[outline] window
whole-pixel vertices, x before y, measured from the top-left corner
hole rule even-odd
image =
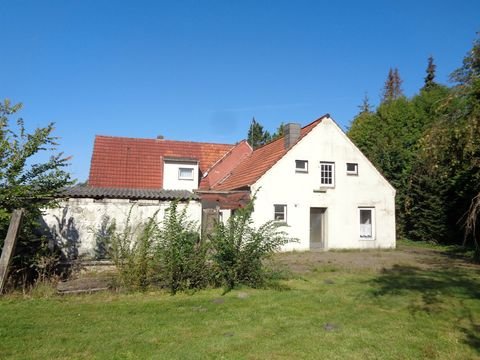
[[[300,173],[308,173],[308,161],[306,160],[295,160],[295,172]]]
[[[370,239],[374,239],[374,229],[375,231],[374,222],[374,208],[359,208],[360,235],[360,239],[366,240]]]
[[[282,221],[286,222],[287,220],[287,205],[275,204],[274,207],[274,220]]]
[[[347,175],[358,175],[358,164],[356,163],[347,163],[346,165]]]
[[[320,168],[321,176],[320,181],[322,186],[334,187],[334,172],[335,164],[332,162],[320,162]]]
[[[192,168],[179,168],[178,175],[178,179],[183,180],[193,180],[194,178],[194,169]]]

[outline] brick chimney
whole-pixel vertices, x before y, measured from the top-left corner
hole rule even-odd
[[[289,123],[285,125],[284,126],[284,143],[285,149],[288,149],[296,143],[300,136],[300,132],[301,128],[300,124],[294,123]]]

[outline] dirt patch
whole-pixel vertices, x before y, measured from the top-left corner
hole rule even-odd
[[[389,269],[396,265],[414,267],[422,269],[431,269],[467,267],[480,269],[478,265],[473,264],[465,257],[450,254],[444,251],[435,249],[401,245],[396,250],[360,250],[354,251],[350,250],[342,251],[313,251],[281,253],[277,254],[275,258],[278,263],[288,267],[293,273],[302,273],[314,271],[334,271],[338,269],[350,271],[366,270],[371,271],[380,271],[384,269]]]
[[[80,277],[75,279],[71,279],[67,281],[60,282],[57,286],[57,291],[62,294],[79,293],[87,293],[108,290],[113,282],[113,274],[107,273],[101,273],[99,274],[90,274],[87,276]]]

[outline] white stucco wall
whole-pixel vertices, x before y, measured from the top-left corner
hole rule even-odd
[[[366,158],[353,144],[332,119],[326,118],[299,142],[252,186],[252,193],[258,190],[253,218],[257,226],[273,219],[273,204],[287,204],[287,230],[291,236],[298,238],[300,242],[288,244],[283,250],[307,250],[310,246],[310,207],[326,208],[326,249],[345,248],[394,248],[396,239],[395,228],[395,191]],[[375,207],[375,238],[367,240],[360,240],[359,229],[359,207]],[[327,189],[326,192],[313,192],[320,188],[320,161],[335,162],[335,187]],[[309,173],[295,173],[295,160],[308,160]],[[358,164],[358,176],[346,175],[346,162]]]
[[[164,160],[163,177],[163,188],[170,190],[186,190],[191,191],[198,188],[199,178],[199,171],[197,162],[179,162],[168,160]],[[179,179],[179,168],[193,168],[193,179]]]
[[[132,202],[127,199],[111,199],[97,200],[85,198],[79,199],[72,198],[61,202],[59,208],[44,210],[43,220],[48,228],[53,240],[66,254],[82,256],[87,258],[95,256],[96,238],[95,233],[99,231],[105,223],[105,219],[114,220],[119,231],[123,229],[130,211],[130,224],[134,225],[143,223],[156,214],[156,219],[160,222],[164,219],[165,209],[170,205],[169,201],[147,200],[140,200]],[[201,203],[197,201],[191,201],[187,203],[180,202],[177,209],[181,211],[186,207],[189,220],[197,222],[200,227],[201,215]]]

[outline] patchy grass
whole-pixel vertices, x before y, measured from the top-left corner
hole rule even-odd
[[[205,290],[192,295],[182,294],[171,296],[160,292],[129,294],[104,293],[78,296],[55,296],[48,298],[30,298],[12,295],[0,299],[0,359],[103,359],[107,358],[124,359],[162,358],[195,359],[214,358],[237,359],[288,359],[295,358],[318,359],[480,359],[480,268],[444,251],[402,245],[402,250],[385,252],[369,251],[338,253],[294,253],[278,255],[277,262],[292,269],[290,277],[282,282],[280,288],[263,290],[239,289],[221,297],[221,290]]]

